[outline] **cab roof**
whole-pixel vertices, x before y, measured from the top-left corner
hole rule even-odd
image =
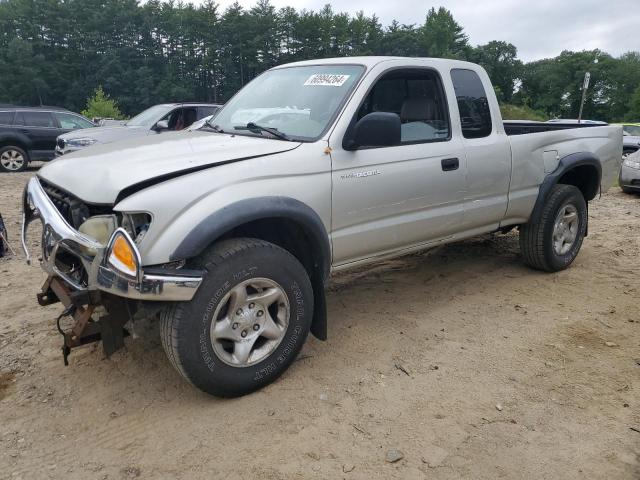
[[[379,56],[354,56],[352,57],[339,57],[300,61],[285,64],[274,67],[274,69],[296,66],[328,65],[345,64],[358,64],[370,68],[382,63],[396,61],[404,62],[408,67],[415,66],[429,66],[447,68],[457,67],[468,68],[472,66],[477,67],[474,63],[464,61],[438,58],[424,57]]]

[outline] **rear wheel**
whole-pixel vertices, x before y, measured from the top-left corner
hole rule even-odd
[[[210,394],[227,397],[244,395],[269,384],[281,375],[293,361],[303,345],[310,328],[313,311],[313,296],[311,284],[305,269],[295,257],[285,250],[271,243],[253,239],[231,239],[216,244],[195,263],[208,272],[195,297],[190,302],[176,303],[161,314],[161,332],[163,345],[170,360],[179,373],[196,387]]]
[[[17,172],[25,170],[28,164],[28,157],[26,152],[18,146],[6,146],[0,148],[0,171],[11,172]]]
[[[539,222],[524,224],[520,230],[520,247],[526,264],[536,269],[551,272],[558,271],[566,268],[573,262],[581,247],[586,230],[587,222],[587,206],[581,191],[574,186],[560,184],[553,187],[545,202]]]

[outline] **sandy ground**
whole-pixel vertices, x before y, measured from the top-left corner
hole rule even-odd
[[[591,205],[590,233],[572,269],[556,274],[540,274],[521,265],[516,234],[480,238],[391,261],[334,278],[329,293],[330,339],[323,343],[311,338],[290,370],[276,383],[243,399],[223,400],[206,396],[186,384],[170,366],[161,347],[157,325],[151,322],[138,326],[139,339],[128,339],[126,348],[107,360],[95,345],[73,352],[69,368],[62,365],[61,339],[52,324],[61,306],[38,307],[34,297],[44,277],[37,266],[28,267],[21,257],[0,259],[0,478],[118,479],[122,478],[229,479],[392,479],[640,479],[640,382],[640,318],[637,313],[640,240],[640,199],[615,189]],[[0,176],[0,205],[14,249],[19,247],[20,192],[30,173]],[[384,460],[391,449],[401,450],[403,458],[393,464]]]

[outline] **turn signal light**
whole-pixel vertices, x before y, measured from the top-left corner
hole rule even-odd
[[[112,243],[111,250],[109,256],[109,263],[118,270],[130,276],[135,277],[137,276],[138,268],[138,257],[133,246],[127,238],[121,233],[117,231],[115,238]]]

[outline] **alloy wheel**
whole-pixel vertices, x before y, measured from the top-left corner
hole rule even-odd
[[[213,317],[210,330],[210,337],[215,354],[225,363],[235,367],[246,367],[256,364],[268,357],[277,347],[284,337],[289,323],[290,313],[289,301],[283,288],[272,280],[264,278],[254,278],[242,282],[230,290],[218,305]]]
[[[5,170],[12,171],[18,171],[22,169],[25,163],[25,159],[23,154],[17,150],[12,149],[8,149],[0,154],[0,163]]]
[[[561,256],[567,254],[573,246],[577,237],[579,226],[579,220],[577,208],[572,204],[568,204],[560,209],[554,223],[553,234],[553,247],[556,254]]]

